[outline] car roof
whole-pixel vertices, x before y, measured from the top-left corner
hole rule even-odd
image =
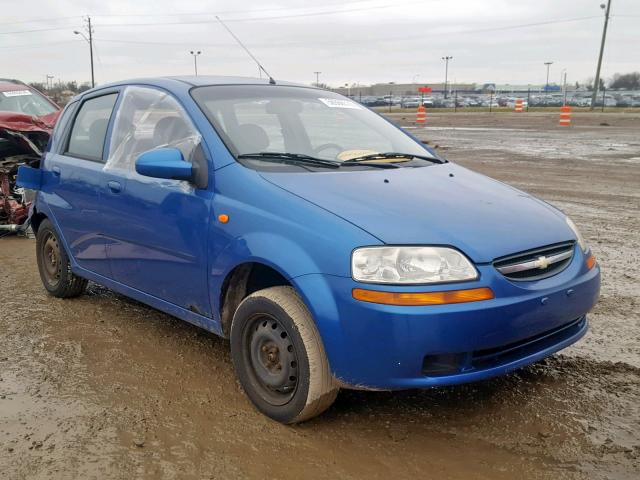
[[[190,87],[220,85],[269,85],[269,78],[260,78],[233,76],[215,76],[203,75],[195,76],[168,76],[130,79],[98,86],[101,88],[126,85],[129,84],[141,84],[161,86],[166,86],[171,83],[181,83]],[[314,88],[307,85],[298,84],[291,82],[277,80],[275,85],[300,86]]]
[[[24,90],[26,89],[31,90],[31,87],[17,80],[0,78],[0,91],[7,91]]]

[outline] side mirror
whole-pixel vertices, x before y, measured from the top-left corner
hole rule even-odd
[[[176,148],[159,148],[142,153],[137,159],[135,164],[136,172],[145,176],[156,178],[191,181],[193,178],[193,167],[191,163],[185,161],[181,151]]]

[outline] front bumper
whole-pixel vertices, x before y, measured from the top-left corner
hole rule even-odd
[[[348,387],[372,389],[403,389],[455,384],[479,380],[502,374],[546,357],[579,340],[587,331],[586,314],[598,300],[600,282],[600,271],[597,265],[590,270],[586,267],[584,254],[577,250],[572,263],[562,272],[552,277],[534,282],[511,282],[498,273],[492,265],[479,265],[480,279],[462,284],[432,286],[430,291],[460,288],[491,287],[496,298],[485,301],[450,305],[415,307],[381,305],[354,300],[351,295],[352,288],[367,288],[393,291],[426,291],[425,287],[397,287],[360,284],[349,278],[315,274],[295,278],[294,282],[313,314],[321,334],[333,373],[340,383]],[[454,368],[435,373],[428,363],[450,361]]]

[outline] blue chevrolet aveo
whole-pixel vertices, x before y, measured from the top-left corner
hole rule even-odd
[[[19,184],[38,191],[30,219],[37,238],[37,261],[44,287],[55,297],[79,296],[90,280],[230,339],[233,364],[243,389],[259,411],[280,422],[295,423],[317,416],[332,404],[340,388],[387,390],[430,387],[482,380],[539,360],[579,340],[587,330],[586,314],[599,298],[600,273],[596,261],[572,221],[556,208],[525,193],[447,161],[407,133],[356,102],[332,92],[289,83],[226,77],[184,77],[134,80],[95,88],[74,99],[63,111],[39,168],[20,167]]]

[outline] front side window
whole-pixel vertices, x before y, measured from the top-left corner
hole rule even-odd
[[[124,90],[123,98],[117,111],[109,150],[109,156],[105,169],[118,170],[141,181],[143,177],[135,172],[135,162],[140,154],[157,148],[170,147],[179,149],[186,161],[192,161],[194,154],[202,138],[183,109],[174,97],[164,91],[148,87],[130,86]],[[147,181],[153,181],[146,176]]]
[[[275,152],[306,155],[334,162],[341,162],[365,155],[393,152],[432,158],[432,154],[421,145],[379,116],[357,103],[335,93],[311,88],[263,85],[202,86],[192,90],[193,97],[234,155],[240,156],[262,152]]]
[[[98,161],[102,160],[106,134],[109,122],[114,105],[117,98],[117,92],[99,97],[91,98],[83,102],[77,114],[72,128],[66,153],[71,156]]]

